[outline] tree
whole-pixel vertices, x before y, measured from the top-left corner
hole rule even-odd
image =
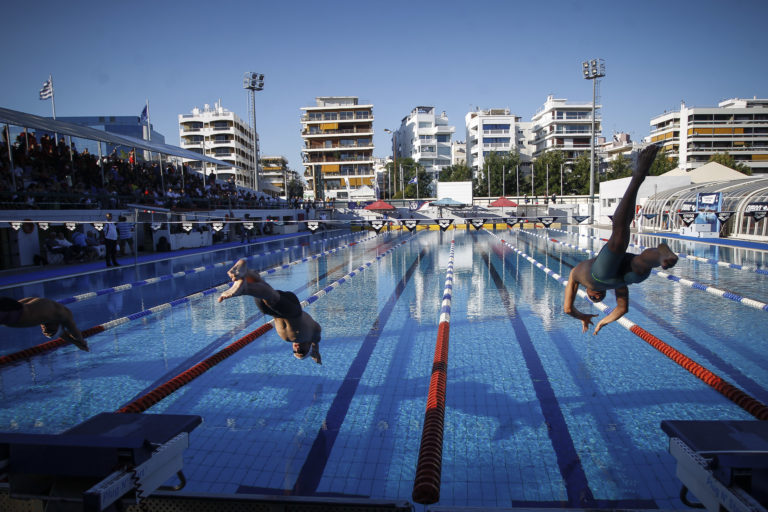
[[[302,182],[295,178],[293,178],[288,182],[287,187],[286,198],[289,199],[293,197],[303,198],[304,188]]]
[[[626,158],[620,154],[615,160],[609,162],[610,166],[610,179],[617,179],[631,176],[633,169],[630,160]]]
[[[464,163],[460,163],[444,167],[439,174],[439,181],[443,182],[472,181],[472,169]]]
[[[556,150],[551,150],[544,153],[535,160],[533,166],[534,194],[538,196],[546,196],[548,189],[550,197],[554,193],[560,192],[560,171],[561,167],[565,162],[565,157],[562,151]],[[547,172],[549,177],[549,186],[547,186]],[[529,186],[527,190],[531,190]]]
[[[521,161],[519,152],[515,151],[514,152],[502,153],[491,152],[485,157],[483,167],[480,171],[473,185],[474,194],[478,196],[501,196],[514,189],[515,185],[515,176],[516,168]],[[490,178],[490,188],[489,185],[489,176]]]
[[[661,148],[658,152],[654,161],[651,166],[649,173],[650,176],[658,176],[672,170],[678,166],[678,159],[669,157],[665,148]]]
[[[394,169],[393,162],[386,163],[386,174],[384,178],[384,197],[403,198],[403,194],[401,182],[403,187],[413,176],[416,172],[416,167],[420,165],[410,157],[397,159],[397,169]],[[402,181],[400,174],[402,168]]]
[[[735,158],[727,152],[723,153],[716,153],[710,156],[708,162],[716,162],[720,164],[730,168],[747,175],[752,175],[752,169],[745,164],[740,162],[736,162]]]
[[[570,172],[565,175],[565,194],[588,195],[589,191],[591,168],[591,160],[589,152],[582,152],[574,163]],[[597,193],[597,183],[595,183],[595,193]],[[595,163],[597,168],[597,161]]]

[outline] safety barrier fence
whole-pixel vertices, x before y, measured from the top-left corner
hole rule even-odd
[[[621,325],[679,365],[759,420],[768,420],[768,407],[764,404],[749,395],[675,349],[624,316],[616,321]],[[565,287],[569,281],[504,240],[494,233],[486,230],[492,236],[553,278]],[[606,314],[613,309],[603,303],[592,304]],[[588,296],[584,290],[578,289],[578,296],[588,301]]]
[[[227,282],[220,285],[165,303],[161,304],[145,310],[112,320],[108,322],[91,327],[82,331],[83,338],[87,338],[131,321],[141,318],[200,299],[213,293],[222,292],[230,287],[231,283]],[[39,355],[68,344],[63,338],[57,338],[47,342],[12,353],[0,357],[0,367],[20,360]],[[265,276],[301,263],[307,262],[345,249],[356,245],[361,242],[352,242],[342,246],[327,250],[323,252],[271,268],[260,272],[260,276]]]
[[[453,280],[454,253],[455,243],[451,240],[450,253],[441,308],[435,349],[420,446],[417,462],[412,497],[416,503],[431,504],[439,501],[442,464],[442,458],[447,377],[450,322]]]
[[[228,260],[173,273],[119,285],[77,295],[58,300],[59,303],[65,305],[113,293],[122,292],[135,288],[197,273],[199,273],[233,264]],[[286,252],[300,248],[299,244],[249,256],[245,256],[244,259],[253,260],[253,259]],[[350,236],[348,235],[342,235],[325,239],[323,241],[330,241]],[[376,236],[357,241],[362,243]],[[312,243],[320,242],[319,240]]]
[[[274,318],[255,330],[186,370],[182,372],[133,401],[125,405],[116,411],[120,413],[141,413],[159,402],[166,397],[249,344],[267,332],[274,327]],[[374,263],[408,242],[410,240],[404,240],[373,259],[361,265],[356,269],[331,284],[316,292],[301,303],[303,308],[316,301],[369,267]]]
[[[768,269],[751,266],[721,261],[713,258],[705,258],[693,255],[682,253],[676,253],[679,257],[706,263],[732,269],[749,271],[763,275],[768,275]],[[549,228],[553,231],[560,232],[565,234],[589,238],[602,241],[606,241],[606,239],[584,234],[569,232],[564,230],[560,230],[553,228]],[[648,249],[647,247],[637,244],[630,243],[629,246],[638,248],[642,250]],[[638,233],[638,235],[649,236],[660,238],[663,238],[661,236],[654,234],[650,234]]]
[[[651,272],[666,279],[694,289],[705,291],[717,297],[728,299],[741,304],[760,310],[768,312],[768,304],[761,301],[743,296],[735,293],[699,283],[691,280],[673,275],[666,272],[653,269]],[[534,236],[560,244],[595,256],[597,253],[588,249],[581,248],[554,238],[547,237],[524,230],[519,230],[528,235]]]

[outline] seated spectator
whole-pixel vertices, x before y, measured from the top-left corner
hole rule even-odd
[[[73,245],[75,249],[79,254],[82,261],[89,260],[87,261],[92,261],[98,258],[99,253],[97,248],[93,245],[89,245],[88,237],[81,231],[77,231],[73,236]]]
[[[71,259],[72,255],[72,251],[69,246],[61,245],[58,238],[56,233],[53,231],[49,231],[48,236],[45,242],[45,246],[48,253],[53,254],[61,254],[63,258],[64,263],[69,263]]]

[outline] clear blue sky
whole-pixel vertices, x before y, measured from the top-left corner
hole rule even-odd
[[[300,107],[314,105],[315,96],[355,96],[374,105],[376,157],[391,154],[391,140],[383,128],[395,128],[416,105],[429,105],[446,112],[459,140],[464,140],[464,115],[474,108],[508,107],[527,122],[550,94],[573,101],[591,101],[591,83],[581,77],[581,61],[598,57],[606,60],[607,76],[602,82],[603,135],[625,131],[638,141],[648,134],[650,117],[679,107],[682,99],[690,106],[713,106],[723,99],[735,97],[768,97],[768,40],[765,36],[768,1],[697,1],[477,1],[428,0],[354,1],[137,1],[133,2],[94,1],[5,3],[1,11],[0,106],[46,116],[51,114],[50,101],[40,101],[37,94],[48,74],[53,74],[57,116],[104,115],[138,115],[148,98],[154,128],[165,135],[167,144],[179,144],[177,115],[221,99],[224,107],[248,120],[246,93],[241,80],[247,70],[266,74],[264,91],[257,93],[257,127],[261,137],[262,154],[286,156],[292,169],[301,171]]]

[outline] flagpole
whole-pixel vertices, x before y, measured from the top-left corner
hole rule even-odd
[[[55,103],[55,94],[52,79],[52,74],[49,74],[49,82],[51,85],[51,96],[52,112],[53,120],[57,119],[56,118]],[[54,147],[58,142],[58,133],[54,131]]]

